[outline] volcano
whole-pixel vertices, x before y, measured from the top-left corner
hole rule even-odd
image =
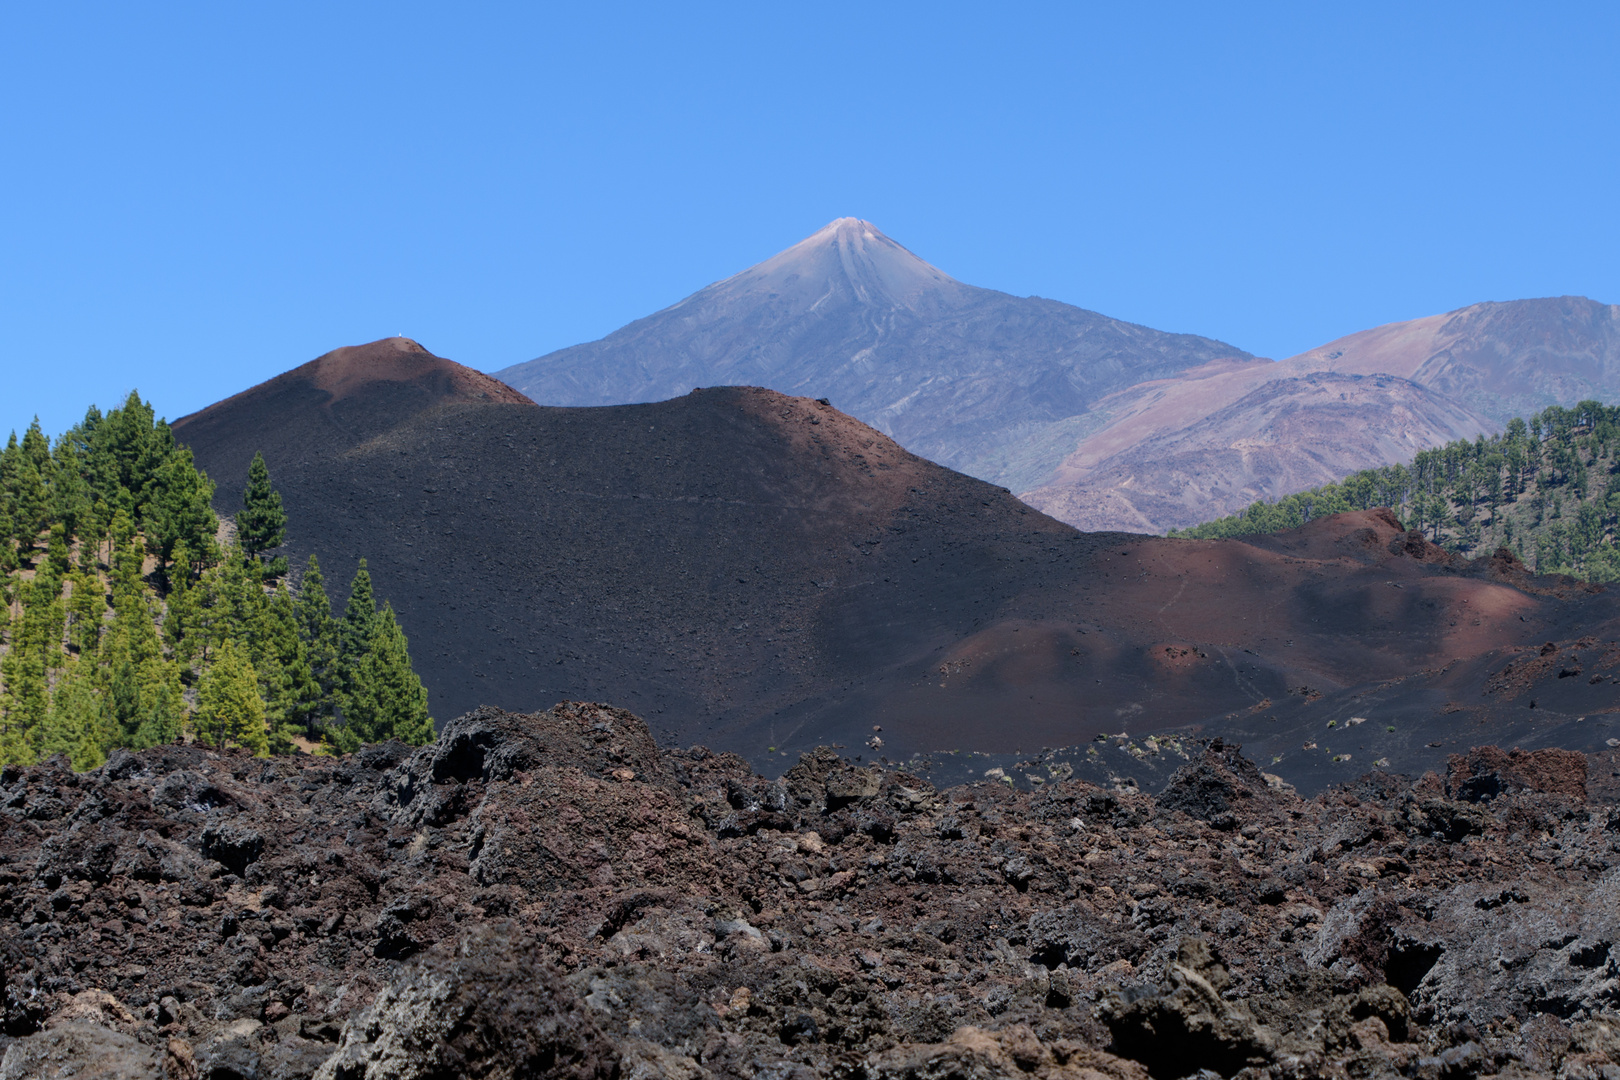
[[[1612,679],[1562,679],[1520,655],[1550,643],[1600,674],[1618,610],[1604,589],[1530,577],[1509,560],[1459,562],[1379,511],[1327,519],[1281,537],[1199,542],[1076,531],[990,485],[929,462],[826,403],[749,387],[706,388],[660,403],[584,408],[541,407],[487,378],[394,339],[340,354],[377,360],[346,384],[316,362],[173,425],[216,481],[219,510],[235,510],[253,452],[262,450],[289,512],[292,565],[318,550],[329,581],[346,581],[359,555],[369,557],[376,593],[395,604],[440,719],[483,705],[534,710],[564,699],[610,701],[646,717],[662,743],[735,749],[764,768],[814,744],[843,743],[860,752],[881,726],[882,755],[967,748],[999,751],[1083,743],[1103,734],[1243,730],[1269,750],[1278,773],[1305,785],[1358,775],[1371,752],[1397,767],[1428,767],[1464,740],[1507,730],[1521,746],[1607,738],[1620,704]],[[1319,726],[1342,715],[1380,718],[1352,747],[1320,738]]]
[[[1045,456],[1029,443],[1047,425],[1081,414],[1096,400],[1125,387],[1213,362],[1258,363],[1241,349],[1200,336],[1165,333],[1051,300],[1022,298],[962,283],[926,262],[863,219],[841,218],[777,255],[595,342],[567,348],[495,373],[538,402],[551,405],[608,405],[666,400],[701,385],[749,384],[832,401],[841,409],[893,437],[909,450],[962,471],[1006,483],[1004,458],[1036,456],[1049,470],[1073,444]]]

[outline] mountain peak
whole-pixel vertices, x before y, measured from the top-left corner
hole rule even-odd
[[[399,416],[450,404],[483,403],[533,405],[532,401],[498,379],[436,355],[412,339],[396,336],[332,351],[173,423],[175,435],[198,452],[238,458],[243,469],[255,450],[262,450],[273,464],[304,454],[316,434],[334,426],[351,442],[359,442],[388,427]],[[251,447],[235,443],[244,418],[276,416],[276,439]]]
[[[894,243],[870,222],[854,217],[841,217],[829,223],[801,243],[827,242],[857,244],[867,241],[875,242],[880,240]]]
[[[882,307],[912,309],[955,296],[968,288],[886,236],[872,223],[852,216],[834,220],[805,239],[770,258],[689,298],[687,302],[716,293],[753,296],[786,304],[792,311],[819,311],[835,299]]]

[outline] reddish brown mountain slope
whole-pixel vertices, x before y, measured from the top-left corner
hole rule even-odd
[[[1077,527],[1153,532],[1196,524],[1235,508],[1338,480],[1359,469],[1410,461],[1421,450],[1492,429],[1490,423],[1430,390],[1401,378],[1320,373],[1260,381],[1226,407],[1203,412],[1208,403],[1188,386],[1179,428],[1165,407],[1145,408],[1136,423],[1122,422],[1083,442],[1043,486],[1021,495],[1026,502]]]
[[[1259,499],[1272,499],[1362,470],[1410,460],[1418,450],[1496,430],[1513,416],[1526,416],[1551,404],[1573,405],[1583,399],[1620,400],[1620,308],[1576,296],[1473,305],[1441,315],[1373,328],[1345,337],[1276,364],[1212,365],[1125,389],[1096,404],[1085,429],[1057,469],[1022,496],[1033,505],[1080,528],[1112,528],[1159,532],[1230,514]]]
[[[1443,753],[1426,743],[1451,739],[1447,694],[1422,680],[1460,657],[1484,664],[1508,649],[1609,631],[1617,610],[1607,593],[1536,588],[1498,567],[1457,568],[1374,513],[1316,523],[1292,539],[1198,543],[1072,531],[995,488],[908,454],[886,437],[821,403],[750,388],[712,388],[653,405],[547,409],[516,400],[399,399],[394,381],[375,381],[330,404],[317,389],[236,398],[175,426],[220,485],[220,507],[232,508],[253,452],[262,448],[291,515],[294,562],[319,549],[331,580],[346,581],[359,554],[370,556],[378,592],[397,606],[441,720],[483,703],[529,709],[567,698],[615,701],[648,717],[662,740],[733,748],[758,761],[829,740],[859,747],[881,723],[888,754],[958,747],[1001,749],[1080,743],[1100,733],[1279,716],[1267,732],[1314,732],[1321,715],[1375,686],[1406,719],[1385,757],[1416,767]],[[1609,683],[1535,718],[1540,739],[1564,721],[1612,707]],[[1306,783],[1350,773],[1354,766],[1290,752],[1276,768]],[[1529,714],[1523,700],[1483,699],[1481,718],[1508,723]],[[1490,672],[1469,675],[1476,698]]]
[[[533,404],[522,394],[492,377],[433,354],[411,339],[396,336],[361,345],[340,348],[175,422],[174,428],[200,454],[217,443],[230,445],[245,424],[280,446],[321,448],[366,439],[415,412],[454,403]]]

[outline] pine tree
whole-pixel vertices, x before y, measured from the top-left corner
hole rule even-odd
[[[228,638],[234,638],[240,643],[254,640],[261,627],[267,602],[263,585],[263,568],[261,563],[243,558],[239,546],[227,551],[213,580],[216,593],[214,619],[211,631],[216,646]]]
[[[36,467],[25,459],[17,470],[11,513],[13,521],[13,533],[20,551],[26,556],[31,553],[39,533],[49,522],[49,495]]]
[[[52,695],[50,710],[45,721],[40,755],[46,757],[59,753],[67,755],[74,769],[80,771],[98,767],[106,758],[104,747],[111,741],[102,698],[96,687],[93,664],[78,662],[71,666],[59,681]]]
[[[148,548],[166,564],[172,561],[174,548],[183,543],[193,555],[202,555],[212,548],[218,523],[211,506],[215,485],[196,469],[191,452],[187,447],[171,448],[145,486],[145,509],[144,524]]]
[[[98,648],[107,606],[104,589],[99,576],[79,569],[69,576],[71,592],[67,605],[69,642],[82,657],[94,654]]]
[[[426,690],[410,664],[407,639],[399,627],[391,605],[385,603],[376,619],[370,647],[357,666],[354,687],[348,699],[345,715],[350,731],[363,742],[376,742],[396,738],[410,745],[424,745],[434,739],[433,723],[428,711]]]
[[[264,561],[272,578],[286,572],[285,558],[270,559],[264,554],[281,546],[285,539],[286,518],[280,493],[272,487],[267,466],[261,453],[256,453],[250,465],[248,486],[243,491],[243,508],[237,517],[237,532],[244,553],[247,557]]]
[[[19,564],[15,536],[15,523],[8,510],[0,505],[0,575],[6,575],[17,569]]]
[[[71,555],[66,524],[57,520],[50,527],[47,551],[47,558],[50,570],[56,575],[61,576],[66,575],[71,567]]]
[[[50,488],[51,514],[54,519],[62,523],[70,537],[79,536],[88,523],[92,508],[89,487],[83,476],[83,456],[80,442],[71,431],[59,439],[52,454],[54,463]]]
[[[184,731],[185,709],[179,666],[159,659],[146,661],[139,671],[141,706],[138,724],[127,744],[136,750],[179,741]]]
[[[257,756],[268,756],[269,746],[263,702],[259,692],[257,675],[245,654],[233,639],[225,642],[200,682],[194,726],[199,738],[221,748],[231,744],[244,748]]]
[[[51,460],[49,441],[43,432],[36,414],[26,432],[21,444],[21,449],[24,459],[38,471],[43,479],[48,481],[51,476],[50,468]]]
[[[142,543],[132,538],[121,550],[115,551],[112,590],[114,615],[104,631],[101,657],[108,673],[107,699],[119,744],[139,748],[169,741],[175,736],[184,711],[178,696],[178,673],[165,661],[155,619],[155,600],[140,574],[143,556]]]
[[[347,698],[354,693],[356,673],[361,661],[370,649],[377,618],[377,610],[366,560],[361,557],[355,577],[351,580],[349,597],[339,629],[339,654],[337,660],[340,684],[339,699],[347,710]]]
[[[200,603],[204,590],[196,586],[189,548],[182,541],[174,548],[173,561],[167,573],[170,589],[167,599],[163,621],[163,636],[172,656],[188,664],[194,657],[197,641],[196,631],[201,621]]]
[[[29,765],[37,760],[42,730],[49,704],[48,676],[51,669],[60,665],[60,598],[51,593],[52,578],[30,582],[21,591],[23,612],[11,632],[10,646],[0,661],[0,682],[5,686],[0,698],[0,750],[8,760]]]
[[[317,737],[319,729],[335,718],[343,682],[339,660],[340,646],[338,622],[334,620],[317,557],[311,553],[299,586],[296,607],[299,634],[316,691],[314,702],[306,715],[306,732],[311,739]]]
[[[266,599],[251,655],[259,676],[261,694],[266,704],[266,719],[274,752],[285,753],[292,749],[291,735],[294,729],[307,723],[307,713],[319,696],[298,631],[296,610],[286,588],[279,588]]]

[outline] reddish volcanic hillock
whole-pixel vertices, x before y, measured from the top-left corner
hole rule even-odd
[[[939,791],[922,778],[814,749],[776,780],[754,774],[738,757],[700,749],[659,751],[639,718],[608,706],[570,702],[533,716],[484,709],[449,723],[435,746],[376,745],[348,757],[259,759],[187,745],[118,753],[101,769],[74,775],[61,760],[0,772],[0,960],[4,966],[3,1075],[54,1075],[60,1061],[117,1063],[118,1076],[389,1080],[457,1075],[915,1078],[940,1075],[1132,1080],[1216,1072],[1249,1076],[1602,1075],[1620,1065],[1608,957],[1617,939],[1615,806],[1588,793],[1582,755],[1474,747],[1421,779],[1375,775],[1309,800],[1271,782],[1230,742],[1188,746],[1189,760],[1159,797],[1058,778],[1032,792],[989,781]]]
[[[531,405],[530,399],[493,377],[435,355],[410,338],[396,337],[338,349],[173,423],[175,434],[201,457],[234,461],[246,451],[248,461],[255,452],[280,452],[279,456],[317,453],[361,442],[424,410],[465,403]],[[248,448],[241,438],[251,432],[253,446]]]

